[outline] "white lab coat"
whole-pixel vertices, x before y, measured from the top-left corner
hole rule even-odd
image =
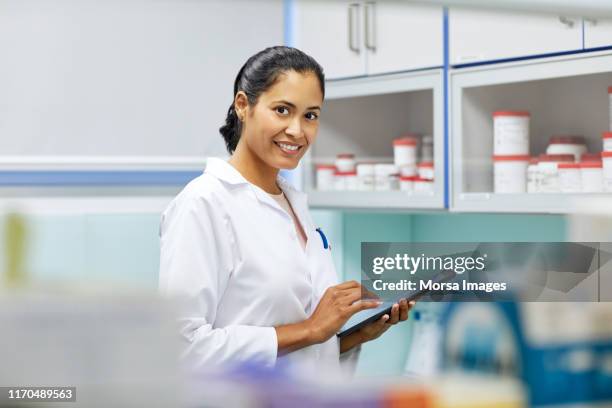
[[[210,158],[204,173],[189,183],[163,213],[160,230],[161,248],[159,287],[163,294],[174,296],[180,305],[180,327],[182,338],[186,341],[185,360],[195,369],[206,369],[217,364],[256,361],[272,367],[277,361],[277,342],[275,326],[303,321],[313,312],[326,288],[338,283],[330,249],[325,249],[308,211],[306,195],[296,190],[279,175],[278,182],[303,226],[307,239],[305,252],[301,247],[292,218],[262,189],[248,182],[236,169],[224,160]],[[359,350],[355,349],[339,356],[339,340],[334,336],[324,343],[300,349],[281,358],[300,365],[302,369],[340,368],[340,357],[345,374],[353,370]]]

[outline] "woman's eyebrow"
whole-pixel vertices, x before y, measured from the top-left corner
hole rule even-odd
[[[280,101],[275,101],[272,103],[281,103],[289,106],[293,108],[296,108],[296,106],[292,103],[288,101],[282,100],[278,100]],[[321,110],[320,106],[310,106],[312,107],[308,107],[307,110],[312,110],[316,109],[317,110]]]

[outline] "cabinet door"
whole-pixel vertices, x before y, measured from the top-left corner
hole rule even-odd
[[[293,45],[314,57],[323,67],[328,79],[365,75],[365,51],[363,43],[363,20],[364,6],[361,2],[342,0],[301,0],[295,2],[293,25]]]
[[[595,19],[585,18],[584,21],[585,48],[591,48],[612,46],[612,19]]]
[[[375,74],[429,67],[437,67],[443,65],[443,11],[441,6],[417,5],[404,1],[393,0],[389,1],[365,2],[364,7],[364,44],[368,51],[367,60],[368,74]]]
[[[582,49],[582,26],[580,18],[546,14],[524,13],[456,8],[451,8],[449,13],[450,57],[451,64],[457,64],[502,59],[572,50]]]

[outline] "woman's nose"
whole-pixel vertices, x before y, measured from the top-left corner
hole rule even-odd
[[[291,121],[287,129],[286,128],[286,133],[295,137],[301,137],[303,134],[303,132],[300,119],[296,118],[292,120]]]

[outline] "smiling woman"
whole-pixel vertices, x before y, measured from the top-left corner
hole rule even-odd
[[[314,370],[340,368],[340,361],[355,362],[360,344],[378,337],[392,325],[407,318],[409,306],[405,300],[395,305],[390,314],[340,340],[335,335],[351,316],[359,311],[378,306],[379,302],[361,299],[361,285],[354,281],[338,284],[329,246],[322,243],[308,211],[306,197],[279,176],[279,169],[294,169],[317,136],[324,95],[324,77],[322,69],[314,59],[294,47],[270,47],[256,54],[247,60],[235,79],[233,97],[224,126],[220,130],[231,157],[228,161],[209,159],[205,173],[189,183],[162,214],[161,237],[160,285],[162,292],[176,297],[181,308],[181,332],[186,344],[185,358],[187,363],[197,368],[253,360],[273,366],[279,357]]]

